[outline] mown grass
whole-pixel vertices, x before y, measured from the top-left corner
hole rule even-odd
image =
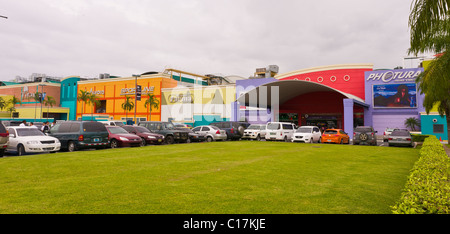
[[[183,144],[62,153],[0,158],[0,170],[2,174],[0,181],[0,213],[39,213],[86,214],[95,213],[110,214],[114,213],[153,214],[210,214],[273,214],[328,214],[390,213],[390,208],[399,198],[413,164],[418,158],[419,150],[410,148],[377,147],[365,146],[310,144],[299,144],[279,142],[255,142],[239,141],[190,144]]]

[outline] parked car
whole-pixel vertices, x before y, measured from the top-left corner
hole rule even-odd
[[[5,127],[12,126],[19,126],[22,122],[23,121],[11,120],[4,120],[6,121],[2,121],[2,122]]]
[[[246,122],[230,121],[225,121],[221,122],[218,122],[212,123],[209,125],[218,127],[220,129],[225,130],[227,135],[227,139],[233,140],[237,140],[240,139],[243,135],[245,129],[247,129],[250,124]]]
[[[154,133],[147,129],[147,128],[140,126],[138,126],[126,125],[121,127],[131,134],[134,134],[140,137],[143,141],[141,142],[141,146],[144,146],[148,144],[162,144],[164,141],[164,136],[160,134]]]
[[[156,121],[144,121],[139,123],[139,126],[141,126],[145,127],[151,131],[155,133],[157,133],[163,135],[166,143],[168,144],[172,144],[176,142],[178,143],[183,142],[187,142],[189,138],[188,133],[183,131],[177,130],[176,130],[174,125],[170,122]]]
[[[386,142],[388,141],[390,135],[394,129],[397,129],[395,128],[386,128],[383,134],[383,141]]]
[[[207,142],[215,141],[220,140],[226,140],[227,138],[227,136],[226,131],[215,126],[209,125],[207,126],[199,126],[192,129],[193,132],[197,133],[203,137],[204,137]]]
[[[99,122],[107,126],[125,126],[124,122],[118,120],[115,120],[111,121],[101,121]]]
[[[63,122],[57,122],[49,131],[48,135],[58,138],[61,143],[61,149],[67,150],[70,152],[81,149],[95,148],[93,149],[102,148],[107,148],[109,145],[109,134],[106,128],[102,123],[93,121],[67,121]]]
[[[124,147],[138,147],[142,145],[142,141],[141,137],[138,136],[130,133],[121,127],[117,126],[106,126],[107,131],[108,129],[109,135],[110,146],[111,148]]]
[[[411,135],[409,131],[404,129],[396,129],[394,130],[393,130],[388,139],[388,146],[413,146],[412,136]]]
[[[268,123],[267,123],[265,139],[267,140],[265,141],[274,140],[282,140],[286,142],[291,141],[295,130],[295,125],[291,123],[287,122],[270,122]]]
[[[292,138],[292,142],[299,142],[312,143],[317,142],[315,143],[320,143],[321,139],[321,134],[320,129],[316,126],[300,126],[294,133]]]
[[[326,129],[323,133],[321,137],[321,143],[328,143],[349,144],[350,140],[348,134],[341,129]]]
[[[185,128],[192,129],[192,126],[187,124],[183,124],[177,123],[173,125],[177,128]]]
[[[187,143],[194,142],[199,142],[204,141],[206,140],[204,136],[199,134],[192,131],[192,129],[186,128],[180,128],[176,127],[175,129],[182,131],[187,132],[189,136],[189,141],[188,139]]]
[[[43,153],[54,152],[59,151],[61,146],[60,142],[57,138],[45,135],[44,133],[37,128],[28,126],[22,127],[17,126],[7,127],[9,134],[9,142],[6,148],[7,152],[15,152],[19,156],[24,155],[27,153]]]
[[[9,133],[8,131],[2,122],[0,122],[0,157],[3,157],[9,141]]]
[[[376,135],[377,131],[374,130],[373,127],[369,126],[359,126],[354,129],[353,138],[353,143],[354,145],[365,144],[377,146],[377,139]]]
[[[244,130],[244,133],[241,139],[253,139],[258,140],[265,139],[266,131],[266,124],[251,124],[248,128]]]

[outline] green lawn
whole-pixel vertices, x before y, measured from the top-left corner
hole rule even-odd
[[[61,213],[65,214],[80,213],[129,213],[204,214],[208,213],[223,214],[273,214],[327,214],[391,213],[390,208],[399,198],[410,170],[419,156],[419,150],[411,148],[400,148],[344,145],[304,144],[277,142],[226,141],[222,142],[183,144],[144,147],[85,151],[0,158],[0,213]]]

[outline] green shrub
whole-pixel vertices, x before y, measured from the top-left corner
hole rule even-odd
[[[412,138],[413,142],[425,142],[423,141],[431,135],[414,134],[412,134]]]
[[[394,214],[450,214],[450,160],[443,147],[443,146],[436,137],[427,137],[420,152],[420,158],[415,164],[407,181],[405,189],[402,194],[399,202],[391,208]]]

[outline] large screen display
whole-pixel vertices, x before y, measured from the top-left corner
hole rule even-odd
[[[373,85],[373,104],[374,108],[416,108],[417,106],[416,99],[417,101],[417,91],[415,83],[408,83],[406,84],[387,84]]]

